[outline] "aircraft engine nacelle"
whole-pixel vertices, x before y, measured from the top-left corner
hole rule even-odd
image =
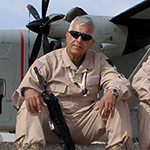
[[[76,7],[74,8],[72,8],[66,15],[66,20],[69,22],[71,22],[76,16],[87,15],[87,14],[82,8]]]
[[[55,40],[53,40],[49,42],[51,52],[52,51],[66,46],[67,44],[65,40],[61,41]]]

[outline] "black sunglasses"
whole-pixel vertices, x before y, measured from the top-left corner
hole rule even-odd
[[[72,36],[76,39],[78,39],[79,36],[83,37],[82,38],[82,40],[87,41],[91,40],[92,38],[92,36],[84,33],[81,33],[76,31],[70,30],[72,31],[68,31],[71,35]]]

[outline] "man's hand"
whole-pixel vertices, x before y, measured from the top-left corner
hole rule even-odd
[[[116,97],[116,96],[112,94],[112,92],[108,90],[103,96],[97,105],[95,109],[96,110],[98,111],[98,115],[100,116],[102,115],[103,120],[106,121],[111,113],[111,118],[113,118],[115,109]]]
[[[47,106],[44,102],[42,97],[33,89],[27,89],[24,93],[25,101],[26,99],[27,110],[31,113],[36,114],[40,112],[41,112],[41,108],[42,106],[47,107]]]

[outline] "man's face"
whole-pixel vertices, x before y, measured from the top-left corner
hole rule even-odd
[[[68,54],[73,62],[77,62],[81,60],[81,59],[87,51],[95,42],[95,41],[96,40],[92,39],[88,41],[84,41],[80,35],[78,38],[74,38],[71,34],[67,32],[66,35],[67,46],[67,50]],[[74,31],[78,31],[78,32],[87,34],[93,36],[93,31],[91,27],[92,26],[88,24],[84,25],[80,25],[78,21],[75,21],[72,26],[69,30],[69,31],[73,30]]]

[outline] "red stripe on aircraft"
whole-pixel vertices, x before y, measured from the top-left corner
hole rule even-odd
[[[24,38],[23,34],[21,30],[19,30],[20,35],[21,39],[21,82],[24,76]]]
[[[12,100],[6,100],[6,102],[12,102]]]

